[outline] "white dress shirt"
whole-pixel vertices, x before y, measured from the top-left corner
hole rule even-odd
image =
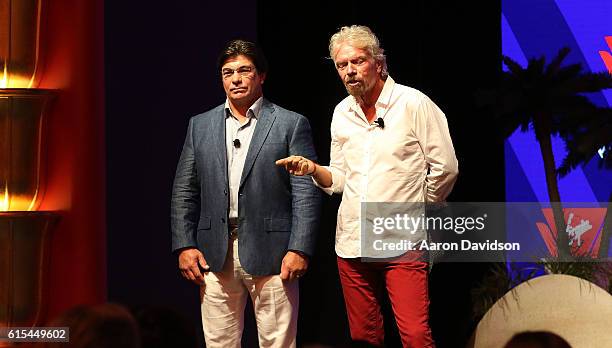
[[[263,100],[263,97],[259,97],[247,111],[247,121],[243,124],[233,115],[229,106],[229,102],[227,99],[225,104],[226,116],[226,145],[228,165],[229,187],[230,197],[229,218],[238,218],[238,192],[246,157],[257,121]],[[240,146],[234,146],[234,140],[239,140]]]
[[[342,192],[342,201],[338,212],[335,249],[338,256],[346,258],[361,257],[361,202],[443,202],[452,189],[458,172],[458,166],[445,115],[428,97],[418,90],[395,83],[391,77],[387,77],[382,91],[376,103],[376,118],[384,119],[384,128],[368,122],[361,108],[353,96],[348,96],[335,107],[331,127],[330,165],[326,168],[332,173],[332,187],[322,189],[329,194]],[[424,234],[418,234],[413,237],[417,240],[424,238]]]

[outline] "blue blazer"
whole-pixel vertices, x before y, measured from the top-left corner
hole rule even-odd
[[[313,256],[316,232],[318,228],[322,196],[308,175],[301,177],[289,175],[285,169],[274,164],[276,160],[292,155],[300,155],[312,159],[316,158],[309,124],[307,119],[301,115],[278,106],[264,99],[247,154],[239,188],[238,206],[239,212],[238,231],[239,259],[246,272],[253,275],[264,275],[279,274],[282,259],[288,250],[297,250]],[[191,118],[174,180],[171,207],[172,250],[176,251],[183,248],[196,247],[202,252],[213,272],[222,271],[228,248],[228,228],[229,196],[224,104],[209,111]]]

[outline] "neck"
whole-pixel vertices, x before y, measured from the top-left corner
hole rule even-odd
[[[237,105],[233,104],[230,100],[229,104],[230,110],[231,110],[233,115],[240,120],[241,119],[246,117],[249,108],[252,104],[244,106],[242,105]]]
[[[229,106],[231,111],[234,116],[241,120],[247,117],[247,114],[248,110],[255,102],[261,96],[259,96],[248,102],[240,103],[234,103],[233,101],[229,100]]]

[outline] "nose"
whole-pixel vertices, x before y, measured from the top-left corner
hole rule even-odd
[[[347,65],[347,74],[350,75],[354,75],[356,74],[356,70],[352,63],[349,62]]]
[[[232,75],[231,80],[233,84],[240,84],[242,77],[236,70]]]

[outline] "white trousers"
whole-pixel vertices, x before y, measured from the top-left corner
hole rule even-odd
[[[282,281],[279,275],[263,276],[253,276],[245,272],[240,263],[238,256],[238,238],[229,240],[231,244],[228,250],[228,254],[222,272],[209,272],[204,275],[205,282],[200,291],[202,320],[205,339],[207,348],[240,348],[242,334],[244,326],[244,313],[248,294],[253,302],[260,347],[296,347],[296,339],[299,298],[299,284],[297,280],[291,281]]]

